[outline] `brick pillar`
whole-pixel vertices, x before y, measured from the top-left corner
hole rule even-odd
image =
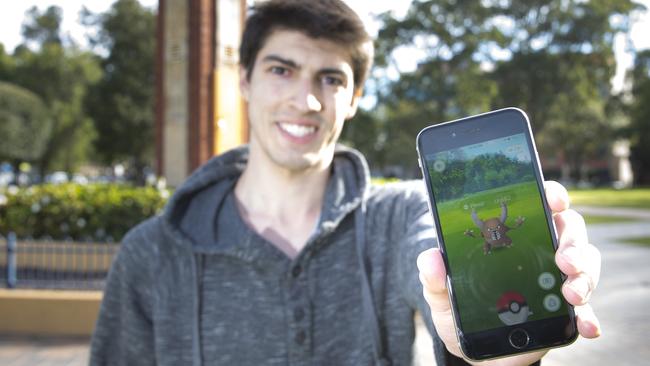
[[[215,21],[216,13],[215,4],[216,0],[189,0],[189,62],[188,66],[189,92],[188,104],[189,120],[189,169],[194,170],[213,155],[214,149],[214,89],[213,72],[215,65]]]
[[[165,0],[159,0],[158,7],[156,34],[156,51],[155,74],[155,128],[155,133],[156,173],[159,177],[165,173],[164,164],[164,132],[165,103],[164,86],[164,68],[165,52],[164,41],[165,23],[164,19],[165,9]]]

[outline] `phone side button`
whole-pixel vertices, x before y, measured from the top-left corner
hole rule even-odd
[[[518,328],[511,331],[508,337],[509,342],[513,347],[517,349],[522,349],[528,345],[530,338],[528,334],[525,330]]]

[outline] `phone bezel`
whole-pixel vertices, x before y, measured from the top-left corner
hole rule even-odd
[[[568,315],[545,319],[473,333],[467,333],[463,331],[451,279],[453,275],[446,253],[438,211],[434,210],[435,200],[426,163],[425,156],[459,147],[520,133],[524,133],[531,156],[536,181],[550,232],[554,251],[558,248],[557,234],[548,203],[544,194],[543,175],[529,120],[525,113],[517,108],[506,108],[447,122],[427,127],[418,134],[416,144],[421,168],[429,200],[429,207],[439,236],[440,248],[448,275],[447,281],[454,320],[456,325],[458,339],[462,351],[467,358],[474,360],[483,360],[570,344],[578,337],[573,307],[567,303]],[[519,349],[509,344],[508,335],[513,329],[523,329],[531,335],[534,341],[523,348]],[[494,124],[499,124],[499,128],[494,128]]]

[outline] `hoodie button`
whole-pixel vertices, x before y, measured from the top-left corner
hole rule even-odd
[[[294,278],[296,278],[301,275],[302,269],[299,265],[298,265],[292,269],[292,274]]]
[[[298,332],[295,337],[295,342],[299,345],[305,344],[304,343],[306,339],[306,333],[302,330]]]

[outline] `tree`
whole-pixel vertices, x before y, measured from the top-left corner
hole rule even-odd
[[[407,172],[416,171],[414,143],[417,132],[428,125],[483,111],[489,108],[496,92],[496,87],[493,81],[483,72],[479,55],[483,54],[482,45],[489,40],[500,43],[504,42],[504,36],[497,28],[484,26],[493,14],[479,2],[466,1],[461,4],[445,1],[414,1],[404,19],[398,20],[386,15],[381,18],[384,24],[378,35],[377,44],[376,63],[379,68],[395,68],[399,63],[399,49],[410,48],[424,52],[415,71],[400,74],[400,78],[390,82],[378,92],[378,101],[388,109],[384,115],[387,119],[384,124],[387,135],[385,139],[390,146],[390,157],[401,157],[392,163],[403,162],[407,163]]]
[[[102,61],[103,77],[92,89],[86,101],[86,107],[93,118],[98,135],[95,141],[95,146],[102,160],[107,164],[130,159],[136,171],[141,173],[144,166],[151,164],[153,160],[154,114],[153,108],[154,94],[155,17],[154,13],[143,7],[135,0],[118,0],[107,13],[97,15],[86,11],[83,22],[100,27],[99,36],[91,40],[94,44],[108,50],[108,54]]]
[[[14,61],[10,54],[6,53],[4,45],[0,42],[0,80],[9,80],[14,71]]]
[[[498,63],[493,76],[499,87],[500,92],[495,104],[520,106],[526,110],[531,118],[540,149],[544,155],[563,157],[562,179],[587,180],[586,160],[606,157],[611,149],[617,126],[614,110],[610,108],[616,97],[610,93],[610,82],[615,70],[613,47],[614,34],[628,31],[629,13],[638,6],[631,1],[602,0],[586,2],[580,1],[533,1],[539,6],[531,6],[530,2],[516,2],[504,12],[513,18],[514,26],[522,35],[513,38],[510,47],[513,52],[512,59]]]
[[[34,41],[39,45],[50,44],[55,44],[62,45],[62,40],[60,34],[60,25],[62,21],[62,9],[57,6],[49,6],[45,12],[41,13],[35,5],[27,11],[27,18],[22,27],[22,33],[25,38],[26,39]]]
[[[31,162],[38,161],[44,153],[52,127],[52,122],[48,115],[48,111],[45,105],[37,95],[19,86],[4,82],[0,82],[0,140],[0,160],[8,160],[13,162],[16,168],[20,162]]]
[[[534,129],[543,150],[554,153],[560,150],[569,160],[574,179],[580,178],[582,162],[608,149],[602,147],[609,142],[588,136],[606,136],[612,129],[607,107],[610,100],[609,83],[614,71],[613,38],[616,33],[626,31],[630,12],[637,6],[632,1],[598,0],[591,1],[567,0],[487,1],[449,0],[414,1],[404,19],[394,19],[386,13],[379,18],[383,23],[376,44],[376,70],[370,83],[378,101],[378,110],[385,109],[378,117],[375,128],[380,128],[382,140],[396,142],[390,155],[412,158],[403,161],[415,161],[413,141],[418,130],[427,125],[507,106],[523,107],[531,117]],[[420,57],[416,70],[399,73],[399,57]]]
[[[16,48],[13,57],[13,68],[8,80],[37,94],[47,106],[52,120],[52,131],[46,143],[45,151],[37,162],[40,172],[44,174],[53,168],[62,169],[72,172],[76,165],[89,158],[91,147],[90,142],[94,134],[91,122],[84,110],[83,102],[89,86],[99,79],[101,72],[96,58],[93,54],[79,50],[75,45],[64,47],[61,43],[60,31],[61,11],[58,7],[51,7],[42,13],[36,8],[32,8],[29,12],[23,28],[24,43]],[[30,41],[37,44],[34,50],[27,46]]]
[[[497,99],[497,104],[518,106],[526,110],[530,118],[540,151],[544,156],[553,156],[562,158],[561,179],[587,180],[587,172],[584,168],[585,161],[608,153],[614,138],[614,126],[606,109],[611,97],[609,90],[609,77],[614,72],[610,66],[599,63],[597,56],[578,53],[554,54],[543,51],[526,54],[516,54],[510,62],[499,65],[493,76],[499,83],[501,93]]]
[[[628,131],[628,135],[631,141],[631,159],[634,175],[635,184],[644,185],[650,185],[650,51],[646,50],[637,54],[634,68],[632,74],[633,86],[632,90],[633,102],[631,108],[631,121]]]

